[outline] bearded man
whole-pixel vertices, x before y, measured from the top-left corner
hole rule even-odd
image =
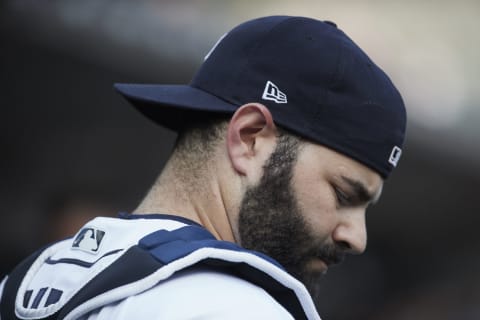
[[[218,41],[189,85],[169,85],[117,84],[115,88],[149,119],[180,133],[173,152],[162,173],[133,214],[123,214],[118,218],[99,217],[87,223],[74,238],[57,243],[30,256],[3,281],[1,307],[2,319],[183,319],[320,319],[313,301],[319,279],[331,265],[341,262],[347,254],[360,254],[365,250],[367,239],[365,216],[366,207],[379,199],[384,181],[398,163],[405,134],[406,112],[400,95],[386,74],[349,38],[332,23],[301,17],[271,16],[248,21],[233,29]]]

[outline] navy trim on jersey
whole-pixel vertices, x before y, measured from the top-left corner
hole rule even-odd
[[[38,293],[37,293],[31,306],[32,309],[37,309],[40,303],[40,302],[44,295],[47,291],[48,288],[46,287],[44,287],[40,289]]]
[[[277,262],[262,254],[244,249],[233,243],[215,240],[214,236],[203,227],[191,226],[186,226],[172,231],[162,230],[156,231],[142,238],[137,245],[130,248],[117,260],[99,274],[82,288],[58,313],[58,319],[62,319],[75,308],[90,299],[103,293],[116,288],[139,280],[146,277],[166,265],[190,254],[201,248],[214,248],[245,252],[256,255],[278,266]],[[270,275],[244,262],[233,262],[224,260],[220,258],[212,258],[206,257],[190,267],[202,265],[240,277],[264,289],[293,315],[295,319],[307,319],[301,304],[293,290],[284,286]]]
[[[281,268],[276,261],[258,252],[250,251],[230,242],[216,240],[214,236],[204,228],[194,225],[190,225],[171,231],[159,230],[145,236],[135,245],[129,248],[110,265],[103,270],[81,288],[60,310],[41,319],[62,319],[75,309],[90,300],[100,295],[128,284],[133,284],[154,274],[163,267],[204,248],[216,249],[242,252],[257,256]],[[230,261],[219,256],[206,255],[186,266],[175,270],[177,272],[185,268],[204,266],[242,278],[262,288],[287,310],[296,319],[307,319],[306,314],[298,297],[293,289],[284,285],[270,274],[244,261]],[[14,309],[16,293],[24,276],[31,265],[41,252],[31,256],[14,270],[6,282],[1,303],[1,311],[2,319],[17,319]],[[62,291],[51,291],[47,299],[47,306],[60,300]],[[38,305],[45,292],[37,294],[33,305]],[[27,301],[31,299],[31,293],[26,292],[24,297]],[[117,300],[112,300],[106,303],[111,303]],[[148,286],[140,289],[147,290]],[[163,219],[165,215],[160,215]]]
[[[202,227],[204,227],[203,226],[196,222],[187,218],[179,216],[168,214],[130,214],[126,212],[120,212],[118,215],[119,218],[124,219],[163,219],[172,220],[184,223],[190,225],[196,225]]]
[[[31,297],[33,293],[33,290],[27,290],[25,293],[23,301],[23,307],[26,308],[27,308]]]
[[[123,249],[118,249],[106,253],[93,262],[89,262],[77,259],[71,258],[64,258],[56,260],[54,260],[49,257],[44,263],[48,264],[52,265],[61,263],[77,265],[81,267],[89,268],[95,264],[100,260],[107,256],[123,251]]]
[[[231,242],[216,240],[212,234],[202,227],[188,226],[171,231],[160,230],[146,236],[139,241],[139,246],[150,251],[155,258],[165,264],[167,264],[184,257],[201,248],[213,248],[230,250],[244,252],[255,255],[273,264],[282,269],[284,268],[275,260],[261,253],[245,249]],[[282,305],[297,319],[305,319],[305,313],[294,291],[286,287],[268,274],[244,262],[232,262],[216,258],[206,258],[197,264],[217,268],[224,272],[230,273],[240,277],[264,289],[275,299]]]
[[[231,242],[218,240],[207,230],[203,227],[191,226],[186,226],[173,231],[161,230],[152,233],[146,236],[139,241],[139,246],[148,250],[158,259],[167,264],[180,258],[198,249],[205,247],[232,250],[250,253],[270,262],[280,268],[284,269],[276,260],[266,255],[256,251],[246,249]],[[179,251],[180,243],[184,246]],[[182,243],[177,242],[182,240]]]
[[[46,307],[59,301],[63,293],[63,291],[55,289],[56,288],[51,288],[50,291],[50,293],[45,303],[45,307]]]
[[[153,258],[149,252],[141,249],[137,246],[134,246],[129,249],[111,265],[98,274],[95,278],[84,286],[59,312],[58,319],[62,319],[71,311],[78,306],[92,298],[105,292],[141,279],[156,271],[165,265]]]

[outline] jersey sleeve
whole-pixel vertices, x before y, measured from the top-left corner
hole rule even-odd
[[[92,313],[84,319],[92,320],[121,319],[200,319],[218,320],[223,319],[241,320],[248,319],[265,319],[294,320],[289,312],[275,300],[263,289],[253,284],[232,275],[205,269],[182,271],[151,289],[135,296],[130,297],[118,303],[106,306]]]

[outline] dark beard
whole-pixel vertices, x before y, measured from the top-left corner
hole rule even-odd
[[[312,235],[301,213],[291,183],[295,164],[300,146],[300,140],[288,135],[282,135],[274,151],[264,167],[264,173],[258,185],[247,190],[242,201],[239,216],[239,230],[241,245],[248,249],[258,251],[271,257],[277,261],[293,276],[304,283],[313,296],[316,293],[321,272],[312,272],[306,269],[307,262],[311,259],[320,255],[319,250],[322,246]]]

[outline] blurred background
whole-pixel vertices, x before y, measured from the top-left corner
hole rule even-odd
[[[480,243],[479,239],[480,205],[476,195],[480,186],[480,146],[477,138],[480,134],[480,40],[480,4],[477,0],[441,1],[390,1],[370,0],[332,1],[282,0],[252,1],[206,0],[202,1],[52,0],[2,0],[0,4],[0,235],[1,277],[25,256],[43,244],[74,234],[77,227],[95,215],[113,216],[119,211],[131,211],[141,199],[162,168],[172,147],[175,134],[151,123],[130,107],[112,88],[113,82],[187,83],[209,50],[220,36],[239,23],[258,16],[278,14],[301,15],[334,21],[362,47],[391,77],[403,94],[409,115],[408,135],[400,166],[386,183],[383,199],[368,212],[369,246],[365,255],[348,259],[343,265],[332,269],[323,281],[323,296],[318,306],[323,319],[480,319]]]

